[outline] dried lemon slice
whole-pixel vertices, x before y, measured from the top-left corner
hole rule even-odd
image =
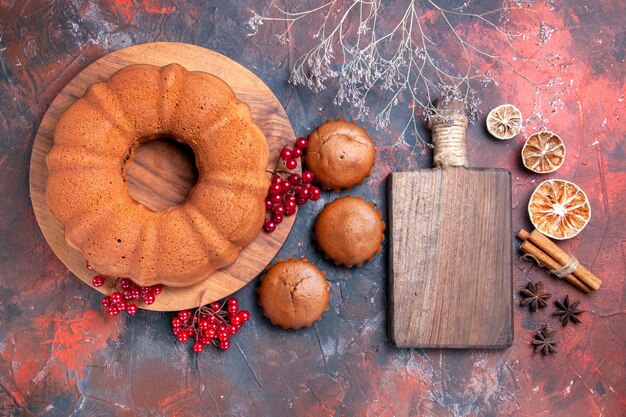
[[[510,139],[517,135],[521,131],[522,117],[521,111],[511,104],[505,104],[497,107],[490,111],[486,120],[487,129],[491,135],[499,139],[504,140]]]
[[[586,193],[575,184],[564,180],[556,179],[542,182],[535,190],[531,196],[528,208],[530,219],[535,228],[545,235],[558,240],[566,239],[574,237],[585,227],[589,220],[591,208]]]
[[[556,171],[563,163],[566,152],[563,140],[557,135],[548,131],[541,131],[530,136],[525,143],[522,149],[522,158],[524,166],[531,171],[538,173],[548,173]]]

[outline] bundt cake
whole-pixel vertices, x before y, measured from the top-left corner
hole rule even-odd
[[[63,225],[66,241],[78,250],[97,272],[105,275],[129,277],[139,285],[162,284],[177,287],[193,285],[234,262],[243,247],[252,241],[260,230],[264,220],[264,201],[269,185],[266,169],[269,156],[268,145],[262,132],[252,121],[249,106],[237,100],[231,88],[220,78],[203,72],[191,72],[176,63],[166,66],[134,65],[121,69],[106,81],[89,86],[84,97],[73,104],[61,115],[54,132],[54,144],[47,156],[48,171],[47,204]],[[167,136],[190,146],[194,152],[198,171],[198,181],[183,204],[156,212],[134,200],[128,191],[125,172],[138,146],[146,141]]]

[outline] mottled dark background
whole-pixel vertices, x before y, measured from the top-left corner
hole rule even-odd
[[[557,53],[562,57],[557,64],[540,66],[521,60],[512,63],[521,73],[541,81],[558,75],[563,83],[542,92],[547,127],[563,136],[568,150],[565,166],[545,178],[562,178],[576,182],[589,194],[593,218],[581,235],[562,244],[605,281],[599,293],[582,297],[582,324],[558,331],[558,355],[546,358],[532,354],[531,337],[543,322],[557,326],[550,309],[531,315],[519,307],[517,291],[530,280],[541,279],[555,296],[582,296],[575,290],[516,257],[514,262],[515,312],[515,343],[504,351],[398,350],[389,344],[386,332],[386,251],[362,268],[342,269],[325,262],[312,245],[310,231],[316,213],[338,194],[324,193],[322,199],[303,208],[279,257],[306,256],[326,272],[332,283],[332,307],[313,328],[292,332],[272,327],[256,307],[255,281],[237,294],[241,305],[253,312],[253,319],[233,341],[237,343],[226,353],[213,349],[198,355],[171,337],[168,313],[139,312],[135,317],[108,318],[100,311],[100,295],[71,275],[50,250],[35,221],[28,193],[28,171],[32,141],[45,110],[64,85],[83,68],[108,52],[134,44],[155,41],[188,42],[213,49],[247,66],[269,85],[286,109],[297,135],[304,135],[329,117],[353,117],[352,109],[332,106],[332,91],[316,94],[287,84],[288,70],[296,57],[313,45],[277,43],[272,27],[263,26],[257,37],[247,37],[250,9],[269,13],[269,1],[233,2],[180,1],[169,4],[156,0],[78,1],[0,1],[0,324],[0,416],[165,416],[247,415],[448,416],[622,416],[626,407],[624,286],[626,247],[625,73],[626,37],[624,3],[620,0],[562,1],[553,8],[535,5],[539,18],[556,30],[539,53]],[[523,170],[518,156],[525,134],[502,144],[486,136],[481,119],[469,132],[469,158],[472,165],[504,167],[513,171],[514,230],[528,226],[526,202],[541,177]],[[373,176],[362,186],[352,190],[385,210],[386,178],[389,171],[429,166],[431,157],[408,138],[406,144],[396,142],[402,122],[395,120],[387,131],[371,131],[379,151]],[[536,98],[531,87],[496,64],[489,68],[502,84],[481,90],[483,115],[496,104],[515,102],[526,116],[533,113]],[[473,42],[490,47],[495,41],[460,21],[455,22]],[[301,40],[314,25],[306,22],[294,29]],[[483,1],[477,5],[483,11],[500,3]],[[389,10],[400,10],[402,1],[389,2]],[[431,17],[431,26],[444,25],[440,18]],[[559,112],[549,111],[555,99]],[[538,128],[529,124],[526,134]]]

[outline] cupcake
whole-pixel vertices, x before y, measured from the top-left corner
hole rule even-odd
[[[365,129],[351,122],[347,122],[342,119],[334,121],[329,121],[318,127],[308,137],[308,146],[304,157],[307,167],[314,173],[316,181],[320,183],[323,188],[338,191],[362,184],[364,179],[369,176],[375,160],[375,147]]]
[[[261,279],[261,283],[258,289],[258,303],[264,314],[272,323],[285,329],[298,329],[312,326],[314,322],[320,320],[321,316],[328,308],[330,297],[330,284],[325,277],[325,273],[309,262],[304,258],[276,262]]]
[[[324,207],[317,217],[314,228],[314,238],[324,255],[338,265],[343,265],[349,268],[355,265],[361,266],[382,250],[385,225],[381,218],[381,213],[371,204],[359,197],[347,196],[335,200]]]

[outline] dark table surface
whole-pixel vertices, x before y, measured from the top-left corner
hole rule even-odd
[[[100,310],[100,295],[69,273],[45,242],[33,214],[27,187],[30,153],[36,130],[49,104],[68,81],[90,63],[109,52],[134,44],[155,41],[187,42],[213,49],[247,66],[269,85],[286,109],[297,135],[304,135],[328,118],[356,116],[350,106],[331,106],[332,88],[317,95],[287,83],[291,63],[311,45],[277,43],[271,27],[264,26],[257,36],[249,37],[246,25],[252,10],[269,13],[269,1],[241,2],[172,2],[127,0],[76,2],[0,1],[0,360],[0,416],[28,415],[63,416],[321,415],[376,416],[621,416],[626,406],[626,321],[624,281],[626,256],[626,145],[625,76],[626,34],[624,6],[620,0],[573,1],[533,6],[554,33],[541,49],[561,56],[554,65],[534,66],[531,61],[516,60],[523,74],[539,80],[559,76],[561,83],[542,93],[546,126],[562,135],[568,149],[566,164],[550,177],[574,181],[588,193],[593,217],[582,234],[561,244],[605,281],[599,292],[586,296],[519,258],[517,250],[514,258],[515,340],[511,348],[499,351],[398,349],[389,344],[386,331],[386,250],[362,268],[342,269],[324,260],[313,246],[310,231],[317,211],[340,194],[325,192],[322,199],[303,208],[279,258],[306,256],[324,270],[332,283],[331,308],[314,327],[295,332],[273,328],[256,307],[255,280],[237,294],[241,305],[253,312],[253,319],[234,339],[230,351],[209,350],[198,355],[172,338],[169,314],[140,311],[136,316],[109,318]],[[483,117],[468,132],[470,165],[508,168],[513,178],[513,230],[529,226],[525,204],[541,177],[524,170],[518,157],[524,138],[538,128],[529,124],[525,134],[505,143],[490,139],[483,129],[484,116],[491,107],[506,102],[516,103],[525,115],[533,113],[534,94],[531,87],[499,65],[490,69],[502,84],[481,89]],[[376,131],[366,122],[379,151],[374,172],[364,185],[348,192],[372,200],[385,212],[386,178],[389,172],[430,166],[432,156],[408,136],[405,144],[396,140],[403,124],[394,118],[389,129]],[[532,352],[532,334],[545,322],[558,327],[551,308],[531,315],[520,306],[518,291],[530,280],[543,280],[553,296],[582,298],[582,324],[559,329],[556,355],[544,358]],[[468,31],[474,42],[486,45],[493,39]],[[307,31],[307,24],[295,26],[294,31]],[[445,24],[435,16],[429,24]],[[391,10],[403,2],[389,2]]]

